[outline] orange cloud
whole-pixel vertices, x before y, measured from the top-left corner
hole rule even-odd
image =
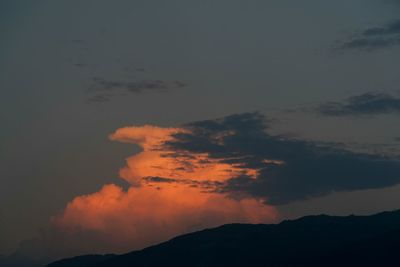
[[[248,175],[255,178],[257,174],[257,170],[244,168],[238,165],[223,163],[219,160],[210,158],[206,153],[200,153],[196,154],[190,153],[171,151],[161,146],[166,142],[174,139],[173,134],[188,132],[188,130],[181,128],[163,128],[148,125],[141,127],[127,127],[119,129],[109,137],[111,140],[136,144],[140,146],[144,151],[127,159],[127,166],[120,170],[120,176],[133,185],[138,185],[143,177],[165,177],[177,179],[207,180],[210,181],[223,181],[241,175]]]
[[[260,200],[254,199],[235,200],[213,190],[213,185],[242,174],[256,177],[257,170],[244,168],[233,164],[222,163],[218,160],[210,158],[206,153],[190,154],[180,151],[169,151],[163,144],[174,139],[174,134],[187,132],[185,128],[163,128],[148,125],[141,127],[128,127],[119,129],[109,137],[112,140],[136,144],[143,148],[141,152],[127,159],[127,165],[120,170],[120,177],[132,184],[128,190],[124,190],[120,187],[112,184],[106,185],[98,192],[91,194],[77,197],[69,203],[61,215],[53,218],[53,224],[64,231],[71,233],[90,231],[106,237],[110,251],[119,252],[142,248],[149,245],[163,241],[179,234],[228,223],[263,223],[276,221],[278,216],[277,212],[274,207],[266,205]],[[104,252],[92,248],[94,252]]]
[[[176,187],[169,185],[159,189],[152,187],[132,187],[126,192],[116,185],[106,185],[98,192],[90,195],[77,197],[68,205],[62,216],[54,219],[54,223],[65,230],[73,232],[85,230],[94,231],[107,235],[110,248],[114,249],[120,247],[121,252],[140,248],[166,240],[180,234],[233,222],[242,223],[256,223],[269,222],[275,219],[277,214],[273,208],[264,205],[260,202],[252,199],[238,201],[227,198],[220,194],[214,193],[210,194],[202,193],[195,188]]]

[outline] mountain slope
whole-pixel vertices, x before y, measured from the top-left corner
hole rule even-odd
[[[181,236],[164,243],[141,250],[107,259],[91,266],[100,267],[151,266],[307,266],[400,266],[400,260],[396,257],[400,244],[400,211],[382,213],[371,216],[360,216],[334,217],[321,215],[305,217],[292,221],[285,221],[276,225],[254,225],[232,224]],[[52,267],[87,266],[79,265],[49,265]]]

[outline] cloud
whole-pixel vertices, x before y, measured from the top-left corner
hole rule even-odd
[[[45,244],[53,259],[85,253],[96,253],[125,252],[155,244],[181,234],[229,223],[269,223],[278,221],[278,212],[273,206],[265,204],[261,199],[252,198],[234,199],[216,189],[229,179],[242,175],[256,177],[256,170],[233,163],[225,163],[218,159],[210,158],[207,153],[178,152],[165,144],[175,140],[175,135],[189,133],[190,129],[185,127],[175,127],[165,128],[149,125],[120,128],[110,135],[111,140],[140,146],[142,151],[126,159],[126,166],[120,169],[120,177],[130,184],[127,190],[114,184],[105,185],[97,192],[76,197],[69,202],[62,213],[53,217],[51,230],[41,235],[39,241],[34,241],[33,244]]]
[[[78,197],[70,202],[61,216],[54,218],[53,223],[69,235],[78,235],[83,232],[96,233],[106,241],[100,245],[95,245],[92,249],[103,253],[112,251],[121,252],[142,248],[168,239],[180,234],[233,222],[250,222],[257,223],[273,221],[277,212],[271,207],[264,205],[260,202],[253,199],[245,199],[238,201],[227,198],[222,194],[214,193],[203,193],[196,188],[181,186],[169,183],[154,187],[144,185],[140,187],[131,187],[126,191],[115,185],[106,185],[97,193]]]
[[[391,158],[375,155],[351,152],[344,149],[322,146],[318,143],[269,134],[269,120],[259,113],[247,113],[228,116],[220,119],[200,121],[170,128],[147,125],[120,128],[110,135],[111,140],[140,146],[142,151],[126,159],[126,164],[120,171],[120,177],[130,184],[126,189],[114,184],[106,184],[97,192],[76,197],[70,201],[62,212],[51,219],[51,229],[43,233],[39,239],[29,242],[25,247],[41,248],[54,259],[84,253],[97,253],[124,252],[140,248],[166,240],[180,234],[228,223],[265,223],[276,222],[279,218],[278,205],[328,194],[335,191],[347,191],[390,186],[400,182],[400,162]],[[33,254],[39,255],[40,251]]]
[[[278,205],[328,194],[337,191],[348,191],[391,186],[400,182],[400,164],[399,160],[377,155],[351,152],[344,149],[325,146],[309,141],[292,139],[268,134],[268,128],[264,122],[264,117],[257,113],[250,113],[230,116],[219,120],[209,120],[186,125],[190,132],[174,134],[175,139],[166,143],[169,148],[179,153],[207,154],[208,158],[220,163],[232,164],[244,170],[251,169],[254,175],[243,174],[232,177],[225,181],[222,186],[216,186],[215,191],[229,194],[232,198],[262,198],[267,204]]]
[[[118,95],[131,94],[141,94],[151,92],[155,92],[159,93],[163,92],[167,92],[174,89],[186,87],[186,84],[180,81],[172,81],[170,82],[159,80],[125,81],[106,80],[102,78],[96,77],[93,79],[93,83],[88,90],[88,93],[94,94],[86,100],[90,103],[106,102],[111,100],[111,98]]]
[[[382,93],[377,93],[373,92],[371,93],[365,93],[360,95],[352,96],[348,98],[342,102],[329,102],[321,105],[314,110],[321,115],[330,116],[344,116],[373,115],[389,113],[400,113],[400,98],[388,94]]]
[[[397,46],[400,45],[400,19],[381,26],[374,27],[368,28],[355,35],[349,39],[341,43],[338,48],[340,50],[351,50],[370,51],[374,51],[380,49]]]

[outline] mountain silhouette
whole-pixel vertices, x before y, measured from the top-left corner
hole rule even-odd
[[[218,266],[350,266],[400,266],[400,258],[398,254],[400,247],[400,211],[386,212],[370,216],[353,216],[341,217],[321,215],[304,217],[299,219],[270,225],[231,224],[180,236],[164,243],[122,255],[84,256],[67,259],[52,263],[47,267],[105,267],[170,266],[205,266],[209,267]]]

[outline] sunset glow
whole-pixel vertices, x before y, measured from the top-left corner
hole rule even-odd
[[[126,166],[120,169],[120,177],[125,180],[131,185],[129,189],[125,190],[114,184],[105,185],[99,192],[77,197],[68,204],[62,215],[53,218],[53,224],[67,232],[86,231],[95,231],[108,236],[110,241],[123,249],[141,248],[147,245],[153,244],[172,237],[178,234],[229,223],[263,223],[277,221],[278,213],[274,207],[266,205],[262,200],[254,199],[246,199],[236,200],[216,191],[216,186],[231,178],[241,175],[247,175],[256,179],[257,170],[244,168],[238,165],[222,163],[217,159],[213,159],[202,153],[197,154],[172,151],[165,148],[165,142],[173,140],[173,134],[187,132],[185,128],[162,128],[148,125],[141,127],[128,127],[119,129],[110,136],[111,140],[135,144],[143,148],[141,152],[126,159]],[[125,248],[120,246],[126,244]]]

